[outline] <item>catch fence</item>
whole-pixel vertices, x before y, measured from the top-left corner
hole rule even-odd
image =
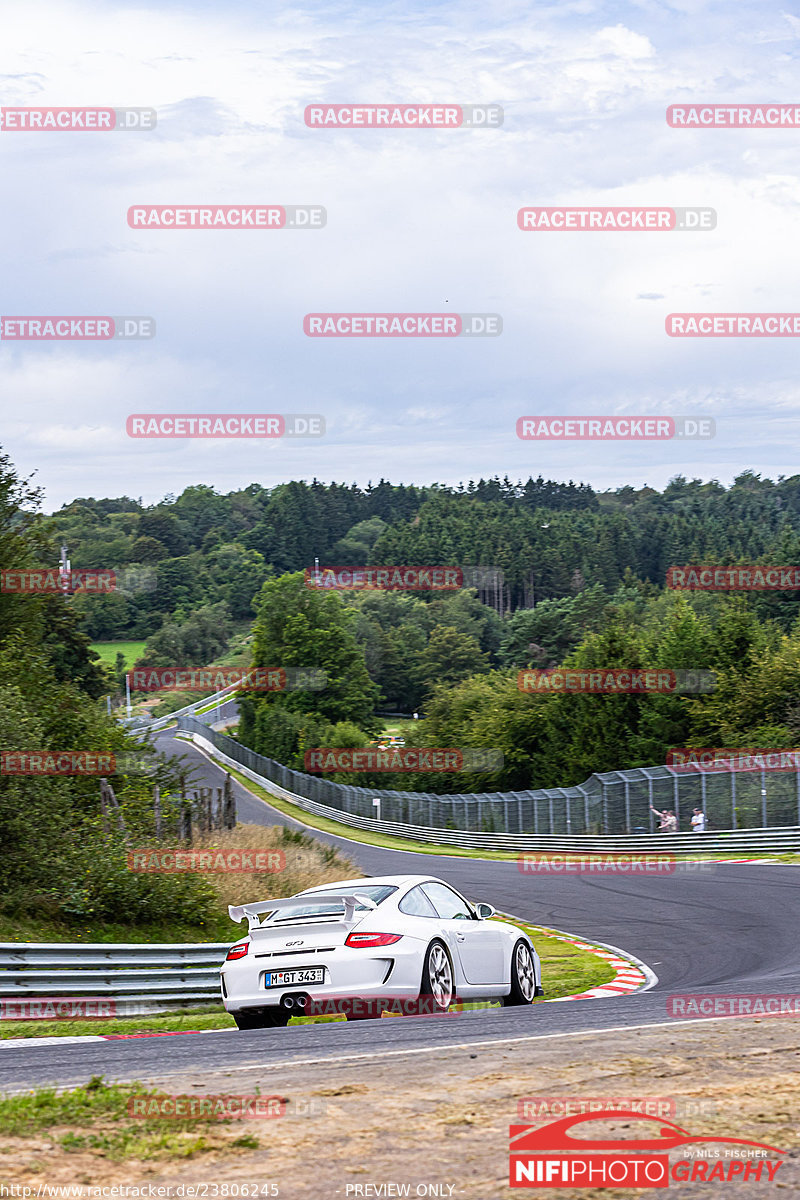
[[[656,832],[659,823],[651,809],[671,809],[678,815],[678,829],[688,832],[694,807],[703,809],[710,831],[781,829],[800,827],[800,771],[695,771],[688,773],[660,765],[594,774],[581,785],[507,792],[441,794],[358,787],[297,771],[255,752],[193,715],[178,717],[178,728],[200,735],[230,759],[286,791],[350,816],[437,830],[469,831],[486,834],[583,835],[647,834]]]

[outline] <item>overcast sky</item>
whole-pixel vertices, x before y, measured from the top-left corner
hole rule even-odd
[[[2,132],[2,315],[150,315],[158,326],[154,340],[112,344],[0,342],[4,446],[23,474],[37,470],[49,511],[77,496],[143,496],[148,503],[202,481],[224,490],[297,478],[451,483],[496,474],[586,480],[598,488],[665,483],[677,473],[729,481],[744,468],[772,476],[798,472],[796,444],[798,339],[673,339],[663,328],[669,311],[799,311],[800,128],[672,130],[665,107],[679,102],[800,102],[797,74],[800,16],[772,3],[508,3],[212,4],[41,3],[30,0],[4,9],[0,72],[3,106],[148,106],[159,113],[154,132]],[[296,441],[132,441],[124,430],[130,412],[321,413],[328,424],[324,439]],[[520,206],[557,205],[711,205],[719,216],[713,233],[522,233],[515,220]],[[706,442],[521,442],[514,427],[521,414],[696,414],[715,417],[718,436]],[[495,339],[311,339],[302,332],[306,312],[499,312],[505,328]],[[309,129],[303,109],[315,101],[496,103],[506,112],[502,129]],[[321,204],[329,219],[322,230],[133,230],[125,219],[131,204]]]

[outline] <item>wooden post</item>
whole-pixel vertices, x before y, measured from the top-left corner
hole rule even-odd
[[[205,796],[204,789],[199,789],[195,796],[195,809],[198,826],[202,833],[207,833],[205,801]]]
[[[183,799],[181,805],[181,830],[180,834],[181,838],[188,846],[192,846],[192,815],[191,804],[187,799]]]
[[[223,827],[230,830],[234,829],[236,824],[236,806],[232,786],[232,778],[230,773],[226,773],[224,788],[223,811]]]
[[[101,789],[104,790],[109,809],[109,813],[113,808],[116,818],[118,830],[123,834],[126,842],[129,842],[127,831],[121,809],[112,787],[106,778],[101,777]]]
[[[101,818],[104,835],[108,836],[110,832],[108,808],[106,799],[105,786],[105,779],[101,778],[100,783],[100,802]]]
[[[187,845],[192,846],[192,815],[191,804],[186,795],[186,787],[185,776],[181,776],[181,796],[179,830],[179,836],[181,840],[185,841]]]

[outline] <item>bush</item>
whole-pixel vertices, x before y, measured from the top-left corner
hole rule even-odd
[[[167,922],[202,925],[214,920],[219,915],[216,892],[205,878],[197,875],[144,874],[131,871],[127,863],[127,849],[119,836],[112,839],[84,841],[63,856],[59,865],[59,885],[48,892],[58,904],[58,915],[68,922],[101,921],[146,925]]]

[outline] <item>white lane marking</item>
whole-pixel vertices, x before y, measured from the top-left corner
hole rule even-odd
[[[26,1047],[37,1045],[60,1045],[78,1043],[152,1039],[156,1037],[193,1035],[201,1033],[216,1034],[227,1034],[239,1032],[235,1027],[227,1027],[219,1029],[196,1030],[182,1031],[171,1031],[159,1034],[133,1034],[49,1036],[28,1038],[26,1037],[12,1038],[0,1040],[0,1048]]]
[[[0,1048],[4,1049],[20,1047],[26,1048],[33,1045],[59,1045],[90,1042],[99,1042],[109,1040],[103,1035],[86,1035],[64,1036],[53,1035],[49,1036],[26,1038],[25,1037],[4,1039],[0,1040]]]

